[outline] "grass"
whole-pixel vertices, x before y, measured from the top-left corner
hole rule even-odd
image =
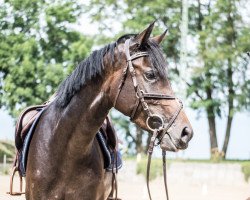
[[[190,163],[204,163],[211,164],[215,163],[220,164],[240,164],[241,166],[242,174],[243,172],[246,181],[248,181],[250,178],[250,160],[222,160],[218,162],[217,161],[215,162],[211,160],[205,159],[207,160],[189,159],[184,159],[186,160],[178,159],[168,159],[167,162],[167,167],[169,168],[170,164],[175,162]],[[160,176],[162,176],[163,173],[162,168],[162,159],[160,158],[152,158],[151,164],[150,175],[150,180],[152,180]],[[137,174],[141,174],[145,177],[146,177],[147,163],[147,158],[145,157],[143,157],[140,162],[137,163],[137,168],[136,170]],[[136,158],[134,157],[125,158],[125,159],[130,160],[136,160]]]
[[[6,164],[6,166],[5,166],[2,164],[0,164],[0,174],[5,175],[9,175],[10,173],[10,169],[12,168],[12,164]]]
[[[150,180],[152,180],[159,176],[162,176],[163,172],[162,171],[162,163],[161,159],[153,159],[151,162],[150,176]],[[145,178],[146,177],[147,163],[147,159],[144,159],[144,158],[139,162],[137,164],[136,173],[139,174],[143,174]]]
[[[241,168],[244,175],[246,181],[248,181],[250,177],[250,161],[246,162],[241,164],[242,168]]]
[[[13,158],[15,155],[15,150],[14,143],[13,141],[5,140],[0,140],[0,168],[0,174],[4,174],[5,175],[9,174],[9,170],[10,170],[12,166],[11,162],[12,163]],[[5,166],[3,165],[5,164],[1,164],[2,163],[4,162],[4,155],[6,155],[6,162],[7,162]]]
[[[152,180],[158,177],[163,175],[162,160],[161,158],[152,158],[151,163],[150,171],[150,175],[149,179]],[[145,178],[146,177],[147,169],[147,163],[148,161],[146,157],[143,157],[140,162],[137,163],[136,173],[138,174],[142,174]],[[167,166],[169,169],[170,163],[173,161],[171,160],[167,160]],[[132,158],[128,158],[131,160],[132,160]]]
[[[4,161],[3,160],[4,155],[6,155],[7,158],[11,158],[15,155],[15,151],[14,142],[6,140],[0,140],[0,162]]]

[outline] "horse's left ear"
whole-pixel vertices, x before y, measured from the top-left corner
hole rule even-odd
[[[147,43],[148,40],[153,29],[155,22],[154,20],[149,26],[135,37],[132,42],[133,42],[132,44],[132,46],[134,42],[135,43],[140,46],[142,46]]]
[[[167,28],[162,34],[151,38],[150,39],[154,41],[158,44],[160,44],[163,40],[165,37],[168,30]]]

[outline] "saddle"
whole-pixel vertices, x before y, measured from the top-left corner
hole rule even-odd
[[[15,131],[15,145],[18,151],[22,149],[24,140],[32,125],[38,115],[40,110],[46,107],[48,104],[44,103],[46,104],[31,106],[22,111],[17,121]]]
[[[20,195],[25,193],[22,190],[22,179],[25,175],[26,162],[27,158],[27,154],[31,137],[35,129],[40,117],[45,109],[46,110],[51,101],[40,105],[31,106],[22,111],[17,121],[15,131],[15,136],[16,156],[14,164],[10,181],[10,192],[7,194],[14,195]],[[107,116],[102,125],[96,135],[96,138],[99,144],[103,154],[104,160],[104,168],[108,171],[112,171],[120,169],[122,165],[121,157],[118,151],[118,142],[116,134],[112,124],[109,118]],[[14,176],[16,172],[18,172],[20,181],[20,192],[13,192],[13,182]]]

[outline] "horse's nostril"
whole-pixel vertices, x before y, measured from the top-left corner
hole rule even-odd
[[[185,127],[182,132],[181,136],[182,138],[188,135],[188,129],[189,128]]]
[[[191,129],[187,127],[185,127],[182,132],[181,137],[182,142],[187,143],[192,137],[193,133],[192,129]]]

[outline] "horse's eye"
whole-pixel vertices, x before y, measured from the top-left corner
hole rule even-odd
[[[150,81],[152,81],[156,80],[156,76],[153,70],[149,70],[151,71],[145,72],[145,78]]]

